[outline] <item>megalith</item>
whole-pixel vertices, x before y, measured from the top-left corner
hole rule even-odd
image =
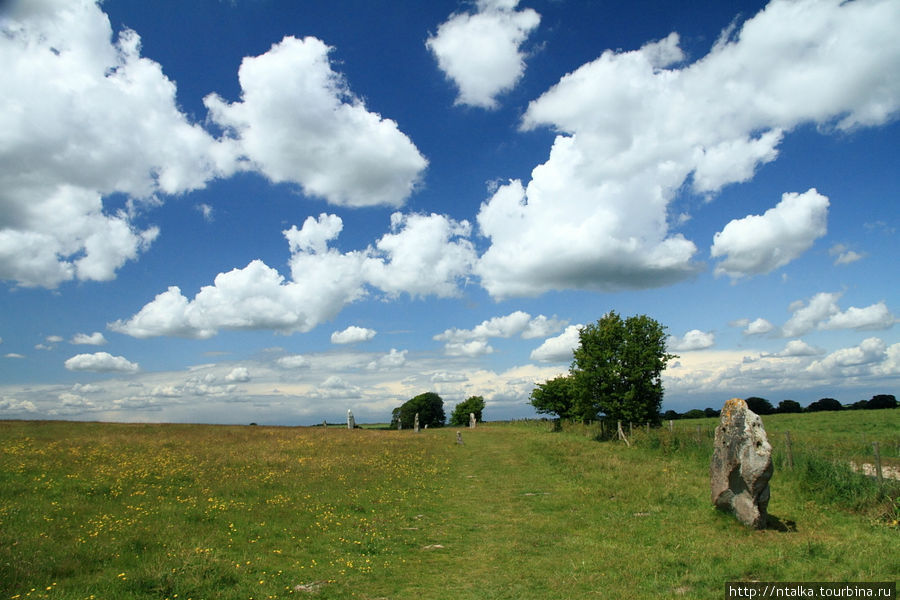
[[[347,425],[348,429],[354,429],[355,427],[355,420],[351,410],[348,409],[347,414]]]
[[[414,431],[415,433],[419,433],[420,428],[419,421],[419,413],[415,413],[414,424]]]
[[[715,430],[714,449],[710,470],[711,499],[716,508],[733,513],[738,520],[749,527],[764,529],[767,523],[767,508],[770,496],[769,483],[773,470],[771,457],[772,447],[768,442],[761,418],[750,410],[743,399],[734,398],[727,401],[722,409],[720,423]]]
[[[469,428],[474,429],[476,426],[476,418],[474,413],[470,412],[469,415]]]

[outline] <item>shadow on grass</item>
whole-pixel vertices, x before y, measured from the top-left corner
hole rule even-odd
[[[765,529],[784,533],[791,532],[797,532],[796,522],[788,519],[783,520],[771,514],[768,514],[767,519],[767,524]]]

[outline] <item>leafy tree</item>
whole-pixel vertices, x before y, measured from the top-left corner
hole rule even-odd
[[[690,419],[705,418],[706,416],[705,411],[698,409],[691,409],[682,415],[682,419]]]
[[[482,422],[482,413],[485,407],[485,402],[482,396],[472,396],[464,401],[456,405],[450,419],[450,425],[457,425],[459,426],[468,425],[470,413],[474,413],[475,418],[477,422]]]
[[[673,410],[668,410],[661,416],[665,420],[678,420],[681,416],[679,413]]]
[[[574,381],[572,377],[567,375],[561,375],[543,383],[537,384],[530,396],[530,403],[539,414],[553,414],[560,418],[567,419],[577,419],[576,412],[576,403]]]
[[[781,413],[799,413],[803,412],[802,406],[797,402],[793,400],[786,399],[779,402],[776,412]]]
[[[836,399],[830,398],[823,398],[810,404],[806,409],[808,412],[827,411],[837,411],[842,410],[842,406]]]
[[[895,408],[899,405],[894,395],[880,394],[874,396],[868,403],[868,408],[873,409],[882,409]]]
[[[759,415],[767,415],[775,413],[775,409],[769,401],[763,398],[757,397],[748,397],[745,401],[751,411]]]
[[[392,428],[397,426],[398,421],[404,429],[414,428],[415,416],[418,412],[420,426],[439,427],[445,425],[446,417],[443,407],[443,401],[437,393],[428,392],[419,395],[409,400],[393,411]]]
[[[575,412],[581,418],[592,419],[602,412],[609,420],[640,423],[660,421],[660,408],[663,397],[661,375],[668,361],[677,357],[665,351],[665,328],[656,321],[644,315],[630,317],[624,320],[612,310],[601,319],[582,328],[579,333],[579,346],[574,352],[574,359],[570,372],[574,382]]]
[[[860,400],[846,407],[847,408],[852,410],[869,409],[869,401],[865,400]]]
[[[719,417],[721,413],[721,411],[709,407],[704,409],[704,413],[707,418]]]

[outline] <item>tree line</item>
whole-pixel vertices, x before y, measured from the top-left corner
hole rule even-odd
[[[847,405],[843,405],[837,400],[833,398],[825,398],[815,401],[804,407],[794,400],[781,400],[776,407],[766,399],[754,396],[745,399],[750,409],[757,414],[762,415],[796,413],[830,411],[872,409],[889,409],[899,407],[895,395],[885,394],[879,394],[874,396],[869,400],[863,400]],[[670,410],[663,413],[662,418],[667,420],[718,417],[720,412],[711,408],[701,409],[693,409],[683,413]]]

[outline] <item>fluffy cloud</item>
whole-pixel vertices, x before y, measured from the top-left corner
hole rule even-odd
[[[896,320],[883,301],[863,308],[851,307],[844,311],[833,314],[824,322],[820,324],[820,328],[828,330],[839,329],[874,330],[886,329],[892,326]]]
[[[726,274],[733,278],[768,273],[789,263],[811,247],[815,240],[825,235],[829,200],[813,189],[802,194],[786,193],[775,207],[766,211],[763,215],[752,215],[728,223],[722,231],[715,234],[711,254],[713,258],[725,257],[715,268],[716,275]]]
[[[91,334],[78,333],[73,337],[70,343],[77,345],[105,345],[107,341],[101,332],[95,332]]]
[[[457,281],[468,275],[477,259],[476,253],[471,241],[467,239],[471,232],[470,224],[466,221],[459,222],[442,215],[434,214],[426,215],[393,213],[391,217],[391,232],[383,235],[369,251],[369,258],[365,263],[363,275],[367,282],[392,296],[405,292],[413,296],[437,295],[446,297],[458,295]]]
[[[665,285],[695,273],[695,244],[669,229],[669,205],[690,178],[695,192],[711,195],[727,184],[750,180],[759,165],[775,159],[781,138],[802,123],[813,123],[842,130],[883,123],[896,113],[900,99],[900,78],[889,76],[900,64],[900,42],[893,33],[900,24],[900,13],[893,2],[803,1],[775,1],[739,28],[726,32],[706,56],[687,66],[677,66],[685,59],[676,34],[629,52],[608,52],[564,77],[528,107],[521,124],[526,130],[547,125],[558,132],[547,161],[534,169],[527,185],[516,179],[500,187],[481,207],[477,223],[491,243],[476,269],[485,287],[495,297],[539,294],[547,290],[573,288],[606,289],[641,288]],[[781,262],[777,256],[767,256],[755,262],[727,267],[735,272],[768,268]],[[799,240],[787,250],[795,253]]]
[[[246,267],[217,275],[212,285],[203,286],[193,299],[188,299],[177,286],[171,286],[128,320],[118,320],[108,325],[112,330],[141,338],[164,335],[194,338],[209,338],[222,329],[237,330],[270,329],[285,333],[306,332],[336,316],[345,306],[366,296],[370,286],[394,296],[404,292],[414,296],[436,295],[447,296],[457,294],[457,280],[463,276],[474,259],[474,251],[468,239],[455,239],[468,233],[468,226],[439,215],[392,216],[392,233],[384,235],[373,248],[342,253],[328,245],[342,231],[343,223],[339,217],[322,213],[318,218],[308,217],[299,231],[295,225],[283,232],[289,244],[291,278],[287,279],[260,260],[251,261]]]
[[[246,367],[235,367],[225,376],[225,381],[229,383],[248,382],[252,379],[249,371]]]
[[[864,258],[866,254],[859,253],[848,248],[843,244],[836,244],[829,249],[829,256],[836,256],[834,263],[836,265],[841,265],[850,264]]]
[[[837,303],[842,293],[829,293],[823,292],[815,295],[807,302],[799,301],[792,303],[790,308],[794,315],[782,326],[782,334],[786,337],[795,337],[816,329],[823,330],[845,329],[868,330],[886,329],[892,326],[896,320],[883,301],[863,308],[851,307],[842,312]]]
[[[711,332],[705,332],[695,329],[687,332],[681,337],[670,336],[667,341],[666,345],[669,350],[682,352],[687,351],[703,350],[714,346],[715,342],[715,335]]]
[[[427,40],[426,45],[438,61],[438,67],[457,85],[459,92],[456,103],[491,109],[497,106],[496,96],[513,88],[523,75],[525,68],[524,56],[520,46],[540,23],[540,15],[532,9],[515,10],[519,0],[478,0],[475,14],[456,13],[438,27],[437,33]]]
[[[136,199],[148,199],[158,193],[172,194],[203,187],[208,180],[227,171],[231,162],[226,150],[199,125],[190,123],[176,105],[175,84],[164,75],[160,65],[140,55],[140,37],[129,29],[114,36],[109,20],[94,1],[85,0],[13,3],[0,22],[0,61],[4,66],[5,93],[0,98],[0,210],[0,277],[27,286],[55,287],[71,279],[109,281],[126,261],[136,259],[159,234],[155,226],[141,230],[132,223],[137,202],[128,210],[108,211],[101,197],[118,191]]]
[[[885,359],[887,346],[880,338],[866,338],[858,346],[836,350],[821,360],[814,362],[808,366],[807,372],[819,375],[833,375],[837,371],[843,371],[845,375],[851,375],[858,371],[860,367],[867,367],[875,363],[881,362]]]
[[[299,355],[290,355],[281,357],[276,360],[276,364],[280,367],[286,369],[296,369],[309,367],[309,362],[306,357]]]
[[[157,226],[138,227],[134,221],[144,209],[159,203],[161,197],[201,188],[214,178],[231,176],[236,170],[258,170],[274,181],[298,182],[305,192],[343,206],[401,205],[414,189],[427,162],[394,122],[368,111],[341,76],[330,68],[327,45],[314,38],[300,40],[288,37],[261,56],[246,58],[240,67],[241,102],[229,103],[213,93],[205,98],[210,121],[226,132],[218,139],[181,112],[176,101],[176,87],[158,63],[141,56],[140,36],[127,28],[114,36],[109,20],[94,0],[50,0],[13,4],[0,23],[0,61],[4,66],[5,93],[0,98],[0,217],[0,278],[17,282],[20,286],[54,288],[70,279],[109,281],[127,261],[136,260],[160,234]],[[110,210],[103,199],[114,192],[128,196],[126,208]],[[211,219],[212,207],[199,205],[205,219]]]
[[[406,350],[399,351],[393,348],[388,352],[390,353],[381,356],[375,360],[369,362],[367,366],[367,370],[373,370],[396,369],[406,364],[408,351]]]
[[[558,336],[546,339],[539,347],[532,351],[530,358],[541,362],[552,363],[557,363],[570,362],[573,358],[573,350],[578,347],[580,343],[579,334],[583,324],[568,326],[563,333]]]
[[[334,344],[351,344],[370,340],[376,335],[376,331],[371,329],[354,326],[350,326],[344,330],[332,332],[331,341]]]
[[[440,334],[434,336],[433,339],[445,342],[445,352],[450,355],[476,356],[493,352],[493,348],[488,344],[487,340],[492,337],[503,338],[509,338],[519,334],[523,339],[542,337],[559,330],[565,323],[554,318],[550,319],[543,315],[532,318],[530,314],[523,311],[516,311],[508,315],[487,320],[470,330],[458,329],[448,329]]]
[[[259,170],[274,182],[300,183],[305,193],[323,198],[333,204],[346,206],[401,205],[411,193],[427,163],[414,145],[398,128],[397,123],[367,110],[362,100],[352,94],[343,76],[332,70],[328,56],[331,48],[317,38],[309,37],[302,40],[287,36],[263,55],[244,58],[239,70],[242,97],[240,102],[229,103],[213,93],[204,99],[212,120],[226,129],[246,167]]]
[[[114,356],[105,352],[100,352],[91,354],[79,354],[72,357],[64,362],[66,369],[73,371],[90,371],[108,373],[112,372],[131,373],[139,372],[139,365],[128,360],[121,356]]]
[[[745,324],[746,329],[742,332],[746,335],[758,335],[768,333],[775,329],[775,326],[767,320],[762,318],[758,318],[753,321]]]
[[[822,354],[822,351],[800,340],[791,340],[786,345],[784,349],[775,356],[790,357],[813,356],[820,354]]]

